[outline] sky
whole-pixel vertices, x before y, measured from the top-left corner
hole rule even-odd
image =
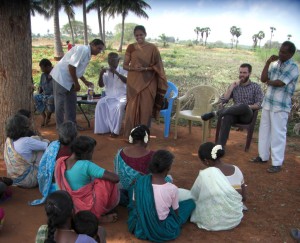
[[[203,28],[208,27],[212,30],[208,38],[208,42],[221,41],[225,43],[230,43],[232,37],[230,33],[230,27],[234,25],[242,29],[242,34],[239,38],[239,44],[244,45],[253,45],[252,36],[260,31],[264,31],[266,36],[261,43],[263,46],[271,37],[271,32],[270,27],[276,27],[272,41],[277,41],[281,43],[286,40],[288,34],[292,35],[291,40],[300,50],[300,1],[296,0],[202,0],[145,0],[152,8],[145,10],[149,17],[148,19],[140,18],[130,13],[125,20],[125,23],[134,23],[145,26],[147,32],[147,36],[153,38],[159,38],[159,35],[163,34],[177,38],[180,40],[196,40],[196,34],[193,30],[197,27]],[[48,29],[53,33],[53,17],[48,21],[38,14],[31,19],[32,33],[39,34],[46,34]],[[94,33],[99,33],[98,21],[96,10],[87,14],[87,23],[91,28]],[[116,16],[115,18],[107,17],[106,22],[106,30],[115,32],[114,27],[121,22],[121,16]],[[62,10],[60,13],[60,27],[69,22],[66,15]],[[75,20],[82,21],[82,8],[75,8]]]

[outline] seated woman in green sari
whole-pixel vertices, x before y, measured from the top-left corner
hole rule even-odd
[[[195,202],[191,199],[179,202],[178,197],[178,189],[175,185],[165,181],[165,178],[170,170],[174,159],[174,155],[165,150],[158,150],[154,154],[150,163],[149,168],[151,174],[140,177],[137,180],[130,190],[130,202],[128,208],[129,212],[128,227],[129,231],[134,234],[137,238],[157,242],[162,242],[174,239],[179,236],[181,226],[187,221],[195,207]]]

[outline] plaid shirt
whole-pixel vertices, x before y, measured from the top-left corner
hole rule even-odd
[[[223,94],[220,99],[222,103],[222,104],[227,103],[232,97],[234,104],[237,104],[257,105],[260,107],[263,99],[263,93],[261,88],[259,84],[250,81],[247,85],[239,85],[233,89],[233,90],[230,97],[226,100]]]
[[[293,96],[298,78],[299,72],[297,64],[291,59],[290,59],[283,63],[282,64],[279,60],[275,62],[271,63],[268,72],[268,76],[270,80],[279,80],[286,84],[281,87],[268,86],[262,105],[264,109],[276,112],[277,111],[281,111],[290,112],[292,106],[291,101],[291,97]]]

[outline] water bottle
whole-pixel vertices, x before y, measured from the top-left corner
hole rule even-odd
[[[92,85],[88,87],[87,97],[87,101],[92,102],[93,101],[94,89],[94,85],[93,87]]]

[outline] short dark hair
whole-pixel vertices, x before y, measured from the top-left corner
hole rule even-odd
[[[6,131],[6,136],[14,140],[16,140],[22,137],[26,137],[28,133],[30,126],[30,122],[28,118],[26,116],[17,114],[16,115],[9,117],[6,123],[5,129]]]
[[[135,26],[133,33],[134,31],[134,33],[138,30],[142,31],[145,35],[146,34],[146,30],[144,26],[140,25],[136,25],[138,26]]]
[[[149,165],[149,170],[150,172],[155,174],[157,173],[161,173],[165,171],[170,168],[172,164],[174,159],[174,155],[170,152],[166,150],[157,150],[153,155],[151,161]]]
[[[251,65],[247,63],[244,63],[240,65],[240,68],[248,68],[249,73],[253,72],[252,71],[252,66]]]
[[[105,45],[103,41],[99,39],[95,39],[90,42],[91,45],[95,45],[96,46],[101,45],[105,46]]]
[[[84,210],[86,211],[80,211],[77,213],[75,215],[73,219],[74,229],[77,234],[85,234],[93,238],[97,235],[98,229],[98,220],[96,216],[90,211]]]
[[[198,155],[202,162],[203,161],[206,159],[214,161],[224,156],[225,154],[225,150],[223,148],[218,150],[217,151],[216,156],[218,156],[214,159],[211,154],[212,150],[212,149],[217,145],[211,142],[207,142],[200,145],[198,152]]]
[[[150,136],[150,129],[145,125],[138,125],[134,128],[133,128],[130,134],[133,140],[133,143],[137,143],[139,141],[144,143],[144,138],[146,135],[147,132],[149,138]]]
[[[31,111],[30,111],[26,109],[19,109],[16,114],[26,116],[27,118],[31,118]]]
[[[89,154],[92,152],[95,147],[97,143],[96,140],[90,137],[86,136],[78,136],[74,141],[71,146],[71,152],[75,154],[76,159],[80,160],[81,159],[85,156],[83,155]]]
[[[296,51],[296,47],[295,47],[294,43],[293,43],[290,41],[286,41],[282,43],[282,46],[287,46],[290,54],[294,55]]]
[[[59,142],[64,145],[70,145],[77,136],[77,127],[75,123],[71,121],[67,121],[65,122],[59,126],[58,130],[59,138]]]
[[[42,67],[52,67],[52,64],[50,60],[45,58],[43,59],[39,62],[39,66]]]
[[[114,52],[110,52],[108,55],[108,58],[111,58],[109,57],[114,58],[118,58],[119,57],[118,53]]]

